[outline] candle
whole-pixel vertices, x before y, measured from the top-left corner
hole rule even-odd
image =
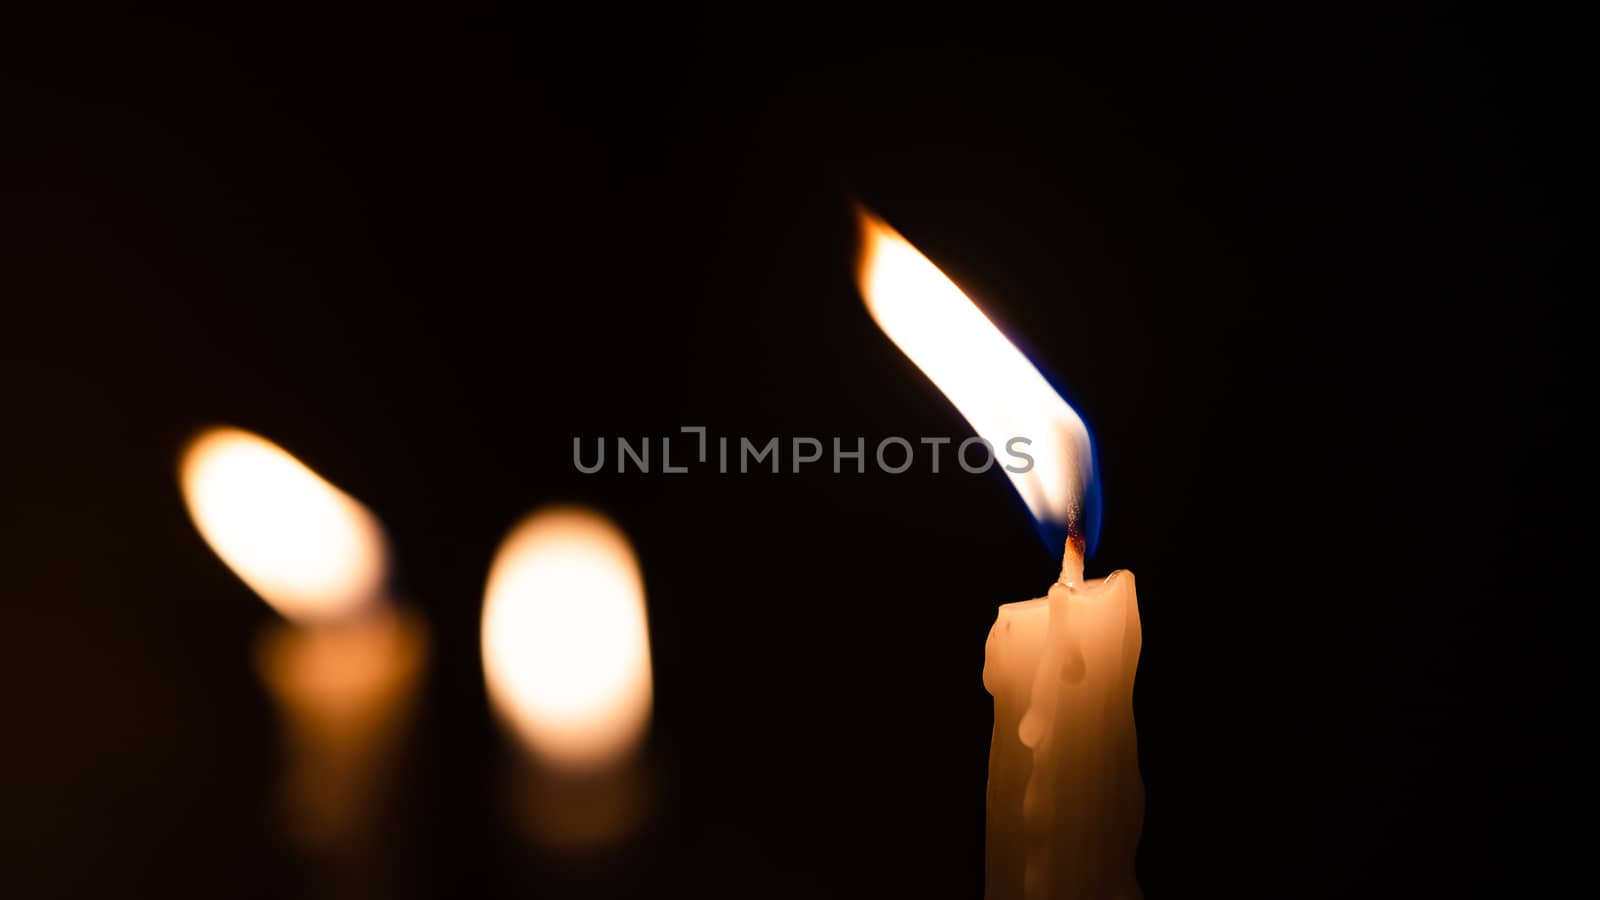
[[[1065,540],[1061,578],[1042,598],[1000,606],[987,642],[983,684],[995,699],[987,797],[985,897],[989,900],[1121,900],[1140,896],[1133,865],[1145,806],[1132,711],[1132,691],[1141,638],[1133,575],[1122,570],[1092,582],[1083,580],[1083,559],[1098,516],[1092,445],[1085,424],[1033,366],[944,274],[880,218],[861,210],[862,252],[858,281],[870,312],[881,329],[937,386],[991,448],[1022,440],[1035,464],[1005,468],[1010,480],[1042,528]]]
[[[643,580],[628,538],[607,518],[593,510],[567,506],[537,511],[511,530],[496,555],[486,584],[481,633],[484,674],[491,705],[517,743],[510,782],[511,813],[530,839],[543,846],[564,851],[601,849],[631,834],[646,812],[645,774],[637,750],[650,724],[653,690]]]
[[[987,800],[986,898],[1138,898],[1133,863],[1142,824],[1143,799],[1132,710],[1132,692],[1141,636],[1133,574],[1123,571],[1085,583],[1077,554],[1069,548],[1060,579],[1043,598],[1001,606],[987,641],[983,681],[995,704]]]
[[[279,795],[283,829],[293,843],[328,866],[342,892],[365,893],[375,885],[371,855],[379,832],[382,803],[424,666],[427,634],[418,616],[385,601],[389,569],[387,543],[380,523],[370,511],[267,439],[233,427],[204,431],[183,450],[179,480],[191,518],[208,545],[252,589],[287,620],[263,631],[256,647],[256,666],[281,720],[285,767]]]

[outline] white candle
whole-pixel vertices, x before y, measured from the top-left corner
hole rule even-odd
[[[987,640],[983,682],[994,698],[994,723],[989,764],[985,897],[989,900],[1039,900],[1043,898],[1138,898],[1133,862],[1142,825],[1143,801],[1131,696],[1142,637],[1133,574],[1120,570],[1102,579],[1083,581],[1080,556],[1069,546],[1062,576],[1045,597],[1001,606]]]
[[[898,347],[935,383],[980,436],[995,448],[1023,438],[1037,464],[1024,471],[1006,469],[1013,485],[1038,521],[1065,529],[1069,536],[1060,580],[1043,598],[1001,606],[987,642],[983,682],[996,701],[987,798],[986,899],[992,900],[1124,900],[1140,896],[1133,865],[1142,823],[1144,796],[1138,767],[1131,699],[1140,646],[1140,624],[1132,574],[1121,570],[1096,581],[1083,581],[1084,499],[1093,480],[1093,454],[1084,422],[964,293],[903,237],[875,215],[862,211],[861,290],[873,318]]]
[[[206,430],[183,450],[179,479],[192,520],[210,547],[250,587],[287,620],[264,629],[256,649],[256,666],[281,719],[285,766],[279,797],[285,832],[293,843],[327,863],[340,888],[357,892],[376,886],[372,856],[384,797],[424,668],[428,637],[419,617],[387,601],[388,549],[381,525],[369,510],[276,445],[255,434],[231,427]]]
[[[565,852],[600,850],[631,835],[647,811],[648,787],[638,748],[648,729],[654,700],[643,578],[627,536],[604,515],[586,508],[569,506],[545,509],[528,516],[507,535],[495,557],[486,586],[481,631],[484,673],[491,705],[516,742],[507,792],[512,816],[532,842]]]

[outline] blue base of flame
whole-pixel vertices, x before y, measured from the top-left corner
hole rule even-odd
[[[1083,541],[1085,561],[1091,558],[1097,550],[1103,516],[1103,498],[1097,440],[1082,413],[1082,408],[1054,376],[1024,344],[1018,343],[1019,348],[1055,391],[1077,414],[1088,438],[1090,467],[1087,483],[1082,486],[1082,492],[1071,521],[1062,521],[1034,519],[1036,531],[1054,558],[1058,560],[1062,557],[1067,541],[1075,535]]]

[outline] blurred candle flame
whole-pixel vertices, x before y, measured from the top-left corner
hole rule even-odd
[[[191,518],[211,549],[251,588],[291,622],[306,624],[347,619],[371,606],[383,592],[387,575],[387,546],[381,525],[370,511],[281,448],[260,436],[237,428],[218,427],[200,434],[184,449],[180,463],[180,483]]]
[[[1031,442],[1020,447],[1035,461],[1028,472],[1005,471],[1039,525],[1066,529],[1076,542],[1093,541],[1093,453],[1087,426],[1048,381],[951,280],[893,228],[871,212],[857,208],[863,237],[857,280],[868,310],[879,327],[952,403],[979,436],[991,443],[999,465],[1011,458],[1006,443],[1019,436]]]
[[[602,768],[628,756],[641,739],[650,719],[653,689],[644,592],[640,570],[627,537],[602,514],[578,507],[559,507],[535,513],[514,528],[502,544],[491,567],[485,594],[481,637],[486,683],[493,707],[530,749],[553,766],[569,770]]]

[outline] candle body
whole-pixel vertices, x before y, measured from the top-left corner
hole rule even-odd
[[[652,812],[654,783],[645,759],[631,755],[592,769],[564,769],[550,766],[530,753],[519,751],[507,779],[506,799],[511,802],[509,813],[525,838],[542,849],[567,856],[600,855],[626,842],[638,832]]]
[[[1120,570],[1103,579],[1052,585],[1047,597],[1001,606],[987,642],[983,682],[994,698],[994,724],[988,771],[985,900],[1126,900],[1140,897],[1133,863],[1142,826],[1144,794],[1138,766],[1131,693],[1142,639],[1133,575]]]
[[[411,714],[426,656],[427,638],[420,618],[409,612],[386,607],[350,622],[311,626],[281,625],[262,634],[257,650],[257,667],[281,718],[286,761],[281,796],[285,829],[291,841],[312,855],[359,868],[373,847],[398,749]]]

